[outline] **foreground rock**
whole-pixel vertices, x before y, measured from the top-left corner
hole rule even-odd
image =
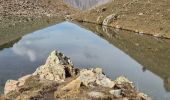
[[[141,93],[135,89],[132,82],[131,82],[126,78],[122,76],[119,77],[114,81],[110,79],[103,73],[102,69],[98,68],[92,69],[75,69],[70,59],[63,54],[59,52],[55,51],[53,51],[49,56],[45,64],[39,67],[33,74],[25,76],[16,80],[9,80],[6,82],[4,91],[5,95],[1,95],[1,98],[9,100],[38,100],[88,100],[106,100],[119,99],[127,100],[131,99],[140,100],[151,100],[148,96],[143,93]]]
[[[38,68],[37,69],[33,74],[33,75],[37,75],[41,78],[39,79],[44,79],[56,81],[60,82],[64,81],[66,77],[72,77],[76,75],[76,72],[71,61],[68,57],[65,56],[61,53],[54,51],[53,51],[48,58],[45,65],[43,65]]]

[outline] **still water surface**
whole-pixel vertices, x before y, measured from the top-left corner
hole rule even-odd
[[[92,32],[77,25],[69,22],[64,22],[59,24],[51,26],[41,30],[28,34],[24,36],[18,41],[10,47],[1,49],[0,54],[0,89],[2,90],[7,79],[16,79],[24,75],[34,72],[37,67],[45,63],[45,61],[51,51],[58,50],[62,52],[71,58],[76,67],[83,68],[98,67],[102,67],[107,75],[113,79],[121,75],[125,75],[136,84],[137,89],[150,95],[157,100],[166,100],[170,99],[170,93],[166,92],[163,80],[148,70],[144,71],[143,66],[136,61],[125,53],[116,47]]]

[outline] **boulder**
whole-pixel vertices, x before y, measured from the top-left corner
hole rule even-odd
[[[4,94],[7,94],[12,91],[17,90],[17,89],[25,84],[26,79],[27,79],[32,75],[28,75],[24,76],[20,78],[17,80],[8,80],[5,85],[4,90]]]
[[[64,81],[65,77],[65,73],[64,66],[60,65],[51,66],[45,65],[42,66],[38,68],[37,69],[33,74],[33,75],[37,75],[41,78],[39,79],[44,79],[57,81],[61,82]]]
[[[105,76],[107,75],[102,74],[98,74],[100,75],[97,75],[96,83],[99,85],[103,86],[104,87],[113,88],[115,86],[115,82],[110,79],[107,77]]]
[[[95,67],[94,72],[98,74],[103,74],[103,72],[102,68],[96,68]]]
[[[10,92],[16,90],[18,86],[18,81],[14,80],[8,80],[5,85],[4,89],[4,93],[5,95]]]
[[[134,82],[129,81],[126,77],[122,76],[118,76],[120,77],[116,78],[115,83],[118,84],[122,84],[127,83],[132,84]]]
[[[23,86],[24,85],[26,80],[30,77],[31,77],[31,75],[27,75],[25,76],[24,76],[18,79],[19,83],[18,86]]]
[[[89,69],[84,69],[80,71],[80,74],[78,78],[82,83],[84,85],[88,87],[96,84],[98,85],[102,85],[101,86],[110,88],[114,87],[115,83],[113,81],[106,77],[107,76],[103,74],[102,69],[96,68],[97,69],[93,69],[87,70]]]
[[[73,64],[71,60],[69,59],[71,58],[69,58],[62,53],[57,51],[52,51],[48,58],[47,59],[45,65],[47,65],[52,66],[57,64],[66,65],[72,65],[73,67]]]
[[[100,92],[93,91],[89,93],[88,92],[88,96],[95,99],[101,99],[106,97],[104,93]]]
[[[24,85],[26,79],[27,79],[31,76],[39,76],[39,78],[43,80],[44,79],[53,81],[62,82],[63,82],[66,77],[70,77],[75,75],[76,74],[76,70],[73,67],[73,65],[70,59],[70,58],[67,57],[63,54],[59,52],[55,51],[54,51],[49,55],[48,59],[47,59],[45,64],[37,68],[37,69],[33,74],[24,76],[25,77],[20,78],[17,80],[8,80],[5,85],[4,92],[6,94],[10,92],[18,89],[18,87],[20,87]]]
[[[138,93],[138,95],[139,99],[146,100],[153,100],[145,94],[143,93]]]
[[[78,78],[82,83],[84,85],[88,87],[89,85],[94,84],[94,83],[96,79],[95,72],[94,74],[93,69],[89,70],[88,69],[84,69],[80,71],[80,74]]]
[[[118,90],[111,90],[108,92],[116,97],[121,97],[121,94],[122,90],[120,89],[116,89]]]
[[[108,16],[103,20],[103,24],[101,25],[107,26],[113,21],[117,19],[117,15],[116,14],[112,14]]]
[[[53,51],[49,56],[47,60],[46,59],[46,63],[38,68],[37,69],[33,74],[34,75],[39,75],[40,77],[40,79],[54,80],[55,81],[63,82],[66,77],[70,77],[75,75],[76,73],[75,68],[74,70],[73,65],[70,59],[71,58],[69,58],[65,56],[63,56],[65,55],[61,53],[56,51]]]

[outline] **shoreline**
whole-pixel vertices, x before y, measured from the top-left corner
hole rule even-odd
[[[3,23],[3,26],[0,26],[2,29],[2,27],[7,28],[10,24],[15,26],[18,22],[26,22],[26,23],[33,20],[37,18],[41,18],[46,17],[50,19],[51,18],[55,17],[62,18],[64,21],[65,19],[74,20],[80,22],[85,22],[92,23],[118,29],[125,30],[133,32],[140,34],[144,34],[153,36],[159,38],[161,38],[170,39],[170,29],[169,25],[170,23],[168,19],[170,16],[166,14],[169,12],[163,12],[164,11],[170,9],[170,7],[165,6],[170,3],[169,1],[164,2],[156,0],[148,2],[142,1],[136,1],[129,4],[126,2],[122,0],[115,0],[105,4],[86,11],[82,11],[79,9],[72,7],[71,6],[71,5],[67,3],[62,0],[52,1],[46,0],[43,2],[37,2],[33,5],[30,4],[35,2],[34,1],[26,2],[28,1],[23,1],[18,4],[13,0],[12,0],[7,3],[3,2],[0,5],[5,8],[0,11],[2,14],[0,17],[1,23]],[[16,11],[12,12],[9,8],[10,3],[12,5],[12,9],[17,9],[19,8],[25,12],[29,12],[31,14],[26,14],[20,11]],[[21,6],[20,3],[31,8],[35,6],[37,9],[41,9],[36,13],[35,13],[34,9],[27,9]],[[138,11],[133,8],[137,6],[137,5],[141,7]],[[157,13],[157,8],[158,9],[162,10],[162,12],[158,12]],[[19,5],[18,8],[14,6],[15,4]],[[160,5],[163,5],[164,3],[165,7],[160,7]],[[147,9],[143,7],[147,5]],[[53,3],[55,5],[50,5]],[[44,5],[44,7],[41,6]],[[164,24],[161,23],[164,22]]]
[[[72,16],[72,19],[80,22],[84,22],[95,23],[95,24],[107,26],[119,29],[127,30],[133,32],[141,34],[147,34],[151,35],[155,37],[161,38],[165,38],[169,39],[170,37],[170,29],[169,25],[170,23],[168,19],[170,18],[170,17],[168,14],[168,12],[163,12],[165,11],[169,9],[170,9],[170,7],[167,6],[170,2],[168,1],[163,2],[158,0],[154,0],[149,2],[146,1],[148,0],[140,1],[136,0],[133,2],[129,4],[124,0],[115,0],[110,3],[100,6],[88,11],[83,12],[78,15]],[[159,6],[161,5],[165,4],[164,5],[166,6]],[[159,12],[157,11],[160,10]]]
[[[35,21],[34,18],[35,17],[35,19],[42,18],[53,19],[53,17],[56,17],[56,19],[61,17],[62,21],[67,19],[72,21],[85,22],[103,26],[104,27],[108,27],[113,29],[117,29],[124,30],[136,33],[140,35],[152,36],[157,38],[160,39],[165,39],[169,40],[170,38],[170,33],[169,26],[168,26],[170,23],[168,19],[170,16],[165,12],[164,11],[170,9],[170,8],[166,6],[170,3],[164,4],[164,8],[158,6],[159,2],[156,2],[157,0],[152,1],[156,3],[156,7],[159,9],[163,11],[158,14],[155,12],[158,12],[154,9],[153,4],[152,2],[144,4],[147,6],[147,5],[151,5],[153,8],[149,8],[154,11],[150,12],[149,10],[144,9],[143,12],[135,11],[132,8],[136,7],[136,5],[144,7],[143,6],[143,2],[140,2],[136,1],[129,4],[127,4],[127,11],[122,10],[124,11],[118,9],[122,6],[120,3],[124,4],[125,2],[121,0],[118,3],[118,0],[111,3],[100,6],[84,12],[82,12],[66,5],[66,3],[62,2],[60,2],[61,5],[58,10],[59,11],[61,11],[57,16],[53,16],[53,15],[56,11],[49,12],[47,11],[46,7],[48,8],[54,10],[54,9],[49,6],[53,1],[52,2],[48,2],[48,0],[46,0],[43,4],[45,7],[43,8],[42,9],[40,5],[38,9],[45,10],[46,12],[38,13],[41,15],[37,15],[41,17],[37,17],[33,16],[29,17],[28,15],[24,15],[22,16],[23,13],[21,11],[21,17],[19,13],[15,19],[14,17],[18,12],[13,13],[13,12],[8,14],[10,15],[6,17],[6,13],[8,15],[6,12],[2,14],[3,16],[4,17],[0,16],[0,20],[2,23],[0,22],[2,24],[5,23],[3,27],[3,24],[2,27],[0,25],[0,29],[4,30],[17,27],[17,25],[21,26],[24,22],[26,27],[27,26],[26,22],[27,23]],[[2,39],[0,37],[0,43],[2,43],[2,46],[10,41],[16,40],[16,38],[20,37],[28,32],[29,29],[25,30],[23,30],[20,32],[17,31],[12,34],[9,35],[5,33],[12,33],[8,31],[3,31],[0,35]],[[37,27],[33,30],[33,31],[41,28],[47,25],[51,25],[51,24],[48,19],[45,25],[41,23],[37,25],[41,25]],[[24,11],[29,11],[28,9],[23,8]],[[3,38],[7,36],[7,40],[5,39],[5,43]],[[30,9],[30,14],[34,15],[31,10]],[[118,6],[113,7],[115,6],[114,5],[118,4]],[[52,24],[57,22],[55,20]],[[162,3],[160,0],[160,4],[162,5]],[[31,2],[28,2],[29,6]],[[15,38],[14,35],[18,35]],[[64,1],[62,0],[57,0],[60,1]],[[164,22],[164,24],[161,23]],[[29,25],[32,26],[32,24]],[[115,10],[110,10],[113,9]],[[88,16],[91,15],[90,17]],[[26,4],[27,5],[27,1]]]

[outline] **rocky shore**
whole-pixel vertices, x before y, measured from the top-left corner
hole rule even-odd
[[[170,26],[169,28],[170,20],[170,14],[169,16],[170,10],[170,1],[168,0],[134,0],[110,0],[112,1],[106,4],[105,4],[86,11],[81,11],[64,2],[64,0],[0,0],[0,28],[5,28],[10,26],[14,26],[18,23],[21,23],[31,21],[35,19],[36,18],[41,18],[45,17],[50,18],[54,17],[58,18],[74,20],[75,21],[93,23],[97,24],[125,30],[128,30],[136,33],[143,34],[151,35],[155,37],[162,38],[170,38]]]
[[[112,0],[112,2],[109,2],[109,3],[95,8],[91,10],[86,11],[80,14],[78,15],[80,16],[73,16],[73,19],[80,22],[84,22],[93,23],[101,25],[108,26],[114,28],[126,30],[141,34],[145,34],[160,38],[170,38],[170,26],[169,28],[170,20],[170,14],[169,16],[170,10],[170,1],[168,0],[122,0]]]
[[[44,17],[51,17],[67,15],[72,13],[77,10],[73,8],[65,3],[64,2],[63,0],[1,0],[0,3],[0,11],[1,17],[0,15],[0,20],[3,21],[2,19],[5,18],[13,17],[17,16],[21,17],[25,17],[30,18],[27,20],[31,20],[31,17],[35,18]]]
[[[46,20],[46,19],[49,21],[51,19],[55,22],[53,19],[60,19],[64,20],[64,16],[66,16],[72,14],[73,14],[78,11],[67,4],[62,0],[0,0],[0,30],[1,34],[0,35],[6,32],[7,34],[6,30],[20,26],[21,27],[26,24],[35,23],[35,22],[38,23],[37,21]]]
[[[54,24],[61,22],[66,18],[63,17],[72,14],[73,14],[78,11],[67,4],[65,4],[63,0],[0,0],[0,46],[4,45],[19,38],[28,33],[30,33],[34,31],[51,25]]]
[[[5,85],[4,92],[5,93],[0,95],[0,100],[150,100],[152,99],[145,94],[136,90],[133,84],[133,82],[129,81],[126,77],[122,76],[119,77],[114,80],[112,80],[106,76],[101,68],[83,69],[79,69],[75,67],[70,59],[63,54],[59,52],[55,51],[53,51],[49,56],[45,64],[37,68],[37,69],[34,73],[22,77],[17,80],[8,80]]]

